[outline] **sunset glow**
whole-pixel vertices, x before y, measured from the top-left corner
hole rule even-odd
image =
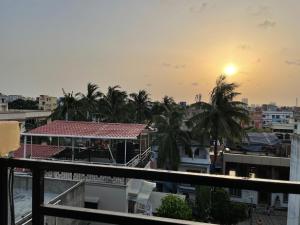
[[[237,67],[233,64],[228,64],[224,69],[224,74],[227,76],[231,76],[237,73]]]

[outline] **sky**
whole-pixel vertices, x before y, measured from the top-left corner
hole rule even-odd
[[[196,94],[201,94],[206,102],[209,98],[209,94],[213,87],[218,76],[222,74],[226,65],[233,64],[237,67],[237,73],[227,78],[228,82],[237,82],[240,86],[238,91],[242,93],[241,97],[247,97],[250,104],[257,104],[275,102],[279,105],[295,105],[296,97],[300,98],[300,0],[133,0],[0,0],[0,92],[7,94],[21,94],[27,96],[37,96],[41,94],[48,94],[54,96],[62,96],[62,87],[67,91],[84,92],[89,81],[99,85],[100,91],[105,92],[108,86],[119,85],[129,93],[144,89],[150,93],[153,100],[159,100],[165,95],[173,96],[176,101],[193,102]]]

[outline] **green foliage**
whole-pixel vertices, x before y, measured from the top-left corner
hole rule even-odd
[[[160,207],[157,210],[158,216],[163,217],[178,219],[188,220],[192,219],[192,210],[188,205],[186,201],[182,199],[177,196],[173,195],[168,195],[162,199],[162,203]]]
[[[157,139],[158,143],[158,167],[173,170],[177,170],[180,162],[180,154],[179,145],[187,148],[190,142],[190,138],[189,133],[181,129],[182,125],[183,116],[184,116],[183,112],[177,107],[173,107],[167,108],[166,106],[164,113],[155,117],[154,121],[155,125],[158,129]]]
[[[141,90],[137,93],[131,93],[130,96],[130,103],[132,104],[134,112],[134,122],[139,123],[143,123],[150,120],[151,119],[150,108],[150,100],[149,95],[145,90]]]
[[[18,99],[9,103],[8,104],[9,109],[13,109],[26,110],[37,110],[38,108],[38,102],[36,101],[28,100]]]
[[[221,141],[225,139],[230,140],[239,141],[246,135],[241,125],[243,123],[248,123],[249,119],[249,113],[244,103],[238,101],[234,101],[234,98],[240,94],[234,90],[239,86],[234,83],[227,83],[225,76],[220,76],[217,80],[216,85],[213,90],[210,97],[210,103],[202,102],[198,102],[191,106],[193,106],[200,112],[194,116],[190,119],[189,123],[195,136],[207,136],[215,140],[213,165],[215,165],[217,158],[218,151],[217,146],[217,140]]]
[[[196,214],[197,218],[204,222],[208,222],[209,221],[210,211],[210,205],[211,191],[210,187],[206,186],[197,186],[196,189],[196,195],[195,204]]]
[[[200,186],[196,188],[196,198],[195,205],[196,215],[199,220],[205,222],[211,222],[215,223],[228,225],[235,224],[244,220],[247,218],[247,205],[242,203],[237,203],[231,202],[228,192],[222,188],[218,188],[212,189],[206,186]]]

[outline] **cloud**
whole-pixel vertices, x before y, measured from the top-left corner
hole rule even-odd
[[[300,60],[298,59],[294,60],[286,60],[285,63],[289,65],[296,66],[300,66]]]
[[[196,5],[190,6],[189,11],[192,13],[200,13],[202,12],[207,8],[208,4],[207,2],[203,2],[199,5]]]
[[[162,66],[168,68],[178,69],[182,69],[186,68],[186,65],[184,64],[173,64],[164,62],[163,64],[162,62]]]
[[[194,82],[190,85],[194,86],[198,86],[198,82]]]
[[[247,44],[244,43],[239,45],[238,44],[237,48],[243,50],[250,50],[251,48],[251,46]]]
[[[163,62],[165,63],[162,63],[162,66],[166,67],[170,67],[172,65],[168,63]]]
[[[266,19],[265,21],[257,25],[261,28],[268,29],[269,28],[273,28],[276,24],[276,22],[271,20]]]
[[[250,15],[255,16],[268,16],[270,13],[270,7],[265,5],[259,5],[261,6],[253,7],[248,7],[247,10]]]

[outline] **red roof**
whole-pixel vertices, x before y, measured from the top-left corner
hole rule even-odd
[[[64,149],[65,148],[60,147],[59,149],[57,146],[45,145],[32,144],[27,144],[26,147],[26,156],[28,159],[31,155],[31,158],[47,159],[55,155]],[[22,143],[20,147],[17,151],[13,152],[14,157],[17,158],[23,158],[24,156],[24,146]]]
[[[38,136],[45,136],[68,137],[80,137],[87,138],[110,139],[136,139],[146,128],[146,124],[140,124],[118,123],[102,123],[94,122],[72,121],[65,121],[57,120],[32,130],[25,134],[29,135]]]

